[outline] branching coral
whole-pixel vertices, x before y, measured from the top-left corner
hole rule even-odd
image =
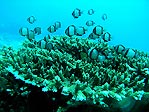
[[[11,95],[17,94],[27,96],[31,91],[30,87],[35,86],[33,87],[41,88],[43,92],[47,92],[59,93],[63,96],[68,97],[66,102],[67,106],[63,107],[60,106],[59,109],[62,108],[66,110],[70,107],[77,104],[86,104],[97,105],[100,107],[112,107],[111,102],[119,102],[128,97],[130,97],[136,100],[141,100],[144,93],[145,87],[147,85],[146,80],[148,79],[149,73],[148,75],[149,61],[147,55],[141,55],[138,50],[138,57],[132,59],[128,57],[124,57],[122,54],[117,54],[113,46],[109,46],[107,43],[103,42],[99,43],[91,41],[90,40],[76,37],[57,36],[49,40],[53,47],[52,49],[46,49],[40,48],[37,44],[29,41],[24,42],[22,47],[18,50],[14,51],[13,49],[4,47],[1,51],[1,58],[0,63],[2,66],[0,69],[2,79],[6,80],[4,84],[1,84],[1,91],[6,91],[9,89],[3,85],[6,83],[10,84],[14,81],[8,81],[10,76],[9,75],[10,73],[16,78],[12,80],[17,80],[20,82],[16,82],[17,89],[13,87],[8,88],[12,91]],[[89,51],[91,48],[95,49],[107,57],[102,61],[90,58]],[[21,82],[23,85],[20,86]],[[21,88],[19,91],[19,87]]]

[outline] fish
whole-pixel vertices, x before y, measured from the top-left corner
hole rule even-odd
[[[31,17],[27,18],[27,21],[31,24],[33,24],[36,20],[37,19],[33,16],[29,16]]]
[[[29,29],[25,27],[21,27],[19,30],[20,35],[23,36],[27,36],[29,32]]]
[[[41,27],[35,27],[34,29],[34,33],[38,35],[41,34]]]
[[[93,34],[95,33],[90,33],[88,37],[88,39],[95,39],[100,38],[100,36]]]
[[[104,13],[101,18],[103,19],[101,20],[105,20],[103,21],[107,20],[107,14]]]
[[[102,62],[106,60],[106,56],[101,53],[99,53],[97,60],[97,61]]]
[[[94,27],[93,32],[95,35],[101,36],[103,34],[104,30],[102,26],[98,25]]]
[[[79,27],[73,26],[75,25],[70,25],[70,27],[69,25],[65,31],[65,34],[70,37],[77,35],[75,36],[81,36],[85,34],[87,30],[87,28],[81,26]]]
[[[106,42],[107,42],[111,40],[111,34],[109,32],[105,32],[102,36],[102,39]]]
[[[30,40],[30,41],[35,39],[35,34],[33,30],[29,30],[29,31],[26,37],[28,37],[26,38]]]
[[[23,36],[28,37],[26,38],[30,40],[30,41],[34,39],[35,39],[35,34],[33,30],[29,30],[29,29],[25,27],[21,27],[19,30],[20,35]]]
[[[86,22],[86,25],[88,26],[92,26],[96,23],[94,21],[90,20]]]
[[[54,49],[52,48],[54,47],[53,44],[50,42],[46,42],[45,48],[48,50]]]
[[[87,28],[81,26],[77,28],[76,29],[76,34],[77,36],[81,36],[85,34],[87,30]]]
[[[56,30],[59,28],[61,28],[61,22],[57,21],[56,21],[54,25],[55,25]]]
[[[56,28],[55,25],[51,25],[47,30],[51,33],[52,33],[56,32]]]
[[[99,59],[98,58],[99,53],[97,49],[95,48],[90,48],[88,51],[88,57],[89,55],[90,59],[95,60]]]
[[[65,31],[65,34],[70,37],[71,37],[75,35],[76,35],[76,26],[72,25],[70,25],[70,27],[69,25]]]
[[[50,38],[51,38],[49,34],[45,36],[44,39],[46,42],[49,42]]]
[[[51,50],[53,48],[53,44],[49,41],[48,42],[43,39],[42,39],[38,41],[37,44],[39,48],[44,49]]]
[[[88,15],[92,15],[96,12],[92,9],[88,10]]]
[[[79,15],[80,17],[83,13],[84,12],[77,8],[72,12],[72,16],[75,18],[79,18]]]
[[[135,50],[131,48],[126,48],[123,53],[123,55],[127,58],[134,58],[138,55],[137,54]]]
[[[117,53],[121,53],[124,52],[125,48],[122,44],[121,44],[114,46],[114,48]]]
[[[42,39],[38,41],[37,44],[39,48],[44,49],[46,48],[46,41]]]

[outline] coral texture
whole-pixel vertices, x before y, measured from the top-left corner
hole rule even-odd
[[[137,56],[134,58],[128,56],[124,56],[122,53],[118,53],[113,46],[109,46],[107,42],[95,42],[85,38],[72,37],[62,36],[56,36],[48,40],[48,42],[51,47],[45,48],[41,48],[37,43],[35,39],[33,42],[26,40],[23,44],[18,50],[14,50],[10,47],[3,47],[0,52],[0,92],[5,93],[9,96],[15,101],[11,96],[17,96],[16,99],[21,100],[21,98],[27,99],[21,104],[27,104],[28,97],[32,92],[32,88],[39,88],[43,93],[50,94],[58,94],[61,100],[65,105],[60,104],[54,109],[58,111],[67,111],[71,107],[84,104],[89,105],[95,105],[99,107],[106,108],[107,110],[110,108],[119,108],[124,110],[128,107],[132,108],[135,105],[129,105],[128,102],[130,101],[134,102],[142,99],[142,97],[147,90],[149,73],[149,62],[148,55],[142,52],[136,50]],[[0,100],[0,106],[6,105],[6,101]],[[53,102],[57,101],[57,97],[52,97]],[[11,107],[14,108],[14,104],[7,104]],[[106,58],[102,58],[104,54]],[[115,106],[119,104],[119,107]],[[20,110],[22,110],[23,106]]]

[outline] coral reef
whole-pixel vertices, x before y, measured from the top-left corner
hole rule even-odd
[[[9,47],[3,47],[0,51],[0,97],[3,98],[0,102],[0,110],[6,112],[6,111],[13,112],[32,112],[36,111],[40,108],[45,109],[44,112],[50,111],[65,112],[75,110],[77,111],[76,107],[87,109],[89,109],[84,112],[93,111],[95,112],[100,110],[103,112],[107,111],[112,112],[116,109],[123,112],[129,112],[134,106],[138,102],[144,103],[145,106],[149,101],[143,102],[148,98],[146,94],[148,92],[149,64],[149,60],[148,55],[142,52],[135,50],[138,55],[134,58],[127,56],[117,52],[114,46],[110,46],[107,42],[95,42],[90,40],[86,38],[71,37],[63,36],[55,36],[47,41],[50,47],[40,47],[36,40],[32,41],[27,40],[23,43],[21,48],[17,50],[13,50],[13,48]],[[39,106],[39,101],[44,106],[42,107]]]

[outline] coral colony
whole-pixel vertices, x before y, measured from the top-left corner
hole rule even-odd
[[[107,44],[111,39],[111,34],[108,32],[104,32],[103,27],[99,25],[94,26],[93,31],[89,37],[85,38],[79,37],[83,35],[88,31],[83,27],[77,27],[74,25],[70,25],[65,30],[66,35],[60,36],[55,36],[47,35],[37,42],[35,36],[41,34],[41,28],[37,27],[33,30],[31,30],[26,27],[22,27],[19,31],[22,36],[26,37],[25,41],[19,49],[15,50],[11,47],[4,47],[0,49],[0,111],[3,112],[73,112],[71,111],[80,112],[130,112],[131,109],[135,107],[135,104],[142,105],[149,103],[148,87],[149,69],[149,59],[146,53],[130,48],[126,48],[121,44],[114,46]],[[61,28],[61,23],[57,21],[54,25],[50,26],[47,30],[51,33],[55,32],[59,28]],[[77,9],[73,11],[73,16],[78,18],[82,13]],[[32,25],[36,19],[32,16],[26,20]],[[93,21],[88,21],[89,27],[95,24]],[[93,12],[93,9],[88,12]],[[97,42],[92,40],[97,39]]]

